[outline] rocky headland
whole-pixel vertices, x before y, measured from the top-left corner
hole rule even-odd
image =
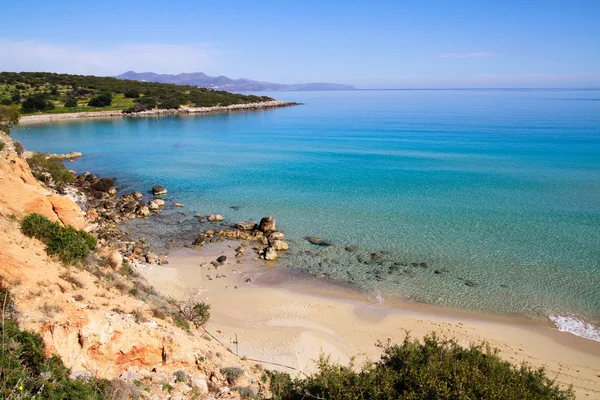
[[[237,104],[226,106],[198,107],[187,107],[183,106],[176,109],[153,109],[129,114],[125,113],[121,110],[116,110],[89,112],[79,112],[56,114],[47,114],[28,115],[21,117],[20,122],[21,125],[68,120],[94,118],[131,117],[165,116],[174,115],[201,114],[258,110],[287,107],[298,105],[301,103],[275,100],[255,103],[241,104]]]

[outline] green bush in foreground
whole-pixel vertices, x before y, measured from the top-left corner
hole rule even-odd
[[[315,398],[359,400],[364,399],[499,399],[508,400],[571,399],[575,398],[571,389],[565,390],[558,387],[555,382],[546,376],[543,370],[536,370],[524,365],[516,367],[498,357],[498,351],[482,345],[464,348],[453,340],[440,340],[434,336],[426,336],[423,343],[408,338],[400,345],[387,345],[379,362],[365,365],[360,371],[356,372],[352,365],[344,366],[332,364],[328,357],[321,357],[318,363],[319,372],[305,379],[294,379],[285,373],[271,372],[271,390],[275,399],[288,400]]]
[[[36,153],[27,160],[27,162],[34,176],[37,179],[49,185],[54,185],[58,190],[62,190],[69,184],[74,181],[74,174],[66,168],[62,159],[58,157],[48,157],[40,153]]]
[[[70,370],[65,367],[61,359],[55,355],[49,358],[45,357],[45,346],[39,334],[20,330],[15,319],[10,317],[4,317],[0,329],[0,336],[2,340],[0,344],[0,399],[50,399],[54,400],[65,399],[106,399],[110,386],[108,381],[93,378],[85,379],[70,379]],[[8,291],[0,283],[0,301],[7,306],[6,309],[12,310],[12,305]]]
[[[74,228],[70,226],[66,228],[55,222],[50,221],[46,217],[33,213],[23,218],[21,222],[21,230],[27,236],[37,238],[47,245],[46,251],[49,256],[57,256],[62,263],[69,265],[76,264],[80,262],[88,255],[89,251],[95,249],[97,242],[95,237],[86,232]]]

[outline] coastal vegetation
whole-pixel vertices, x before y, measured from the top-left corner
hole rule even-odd
[[[66,186],[74,181],[74,174],[67,169],[62,158],[54,156],[49,156],[38,153],[34,153],[26,160],[31,170],[34,177],[49,186],[57,189],[58,191],[62,191]]]
[[[14,104],[2,104],[0,107],[0,130],[8,134],[9,134],[12,127],[18,124],[20,116],[20,112],[18,106]]]
[[[18,73],[0,72],[0,104],[11,112],[20,111],[24,114],[43,113],[63,113],[120,110],[133,113],[155,108],[166,109],[176,109],[183,106],[205,107],[255,103],[274,100],[269,97],[237,94],[192,86],[185,86],[170,84],[117,79],[110,77],[104,77],[35,72],[24,72]],[[5,111],[0,110],[0,124],[5,119],[1,116]]]
[[[63,227],[59,223],[50,221],[47,217],[33,213],[23,218],[21,222],[21,229],[24,234],[29,237],[34,237],[46,244],[46,251],[49,256],[57,256],[62,263],[69,265],[80,263],[87,256],[90,251],[95,249],[97,242],[95,237],[84,231],[75,229],[71,226]]]
[[[304,379],[293,379],[287,373],[271,372],[271,390],[276,400],[319,399],[357,400],[362,399],[496,399],[510,400],[575,399],[572,389],[562,389],[540,369],[534,369],[524,364],[518,367],[500,359],[498,352],[485,345],[460,346],[455,340],[443,340],[431,334],[420,341],[407,337],[400,345],[382,344],[384,352],[379,362],[365,364],[358,372],[354,365],[344,366],[332,363],[328,357],[322,356],[318,362],[318,371]]]

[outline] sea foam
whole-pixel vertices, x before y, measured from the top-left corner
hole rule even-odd
[[[549,317],[560,332],[567,332],[582,337],[600,342],[600,328],[573,316],[550,315]]]

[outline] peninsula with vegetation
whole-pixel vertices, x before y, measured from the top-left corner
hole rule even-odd
[[[62,119],[121,116],[126,115],[153,115],[203,113],[252,110],[292,106],[298,103],[279,101],[267,96],[257,96],[249,94],[239,94],[195,86],[150,82],[143,82],[106,77],[62,74],[41,72],[0,72],[0,104],[17,110],[23,115],[22,122],[42,122]]]

